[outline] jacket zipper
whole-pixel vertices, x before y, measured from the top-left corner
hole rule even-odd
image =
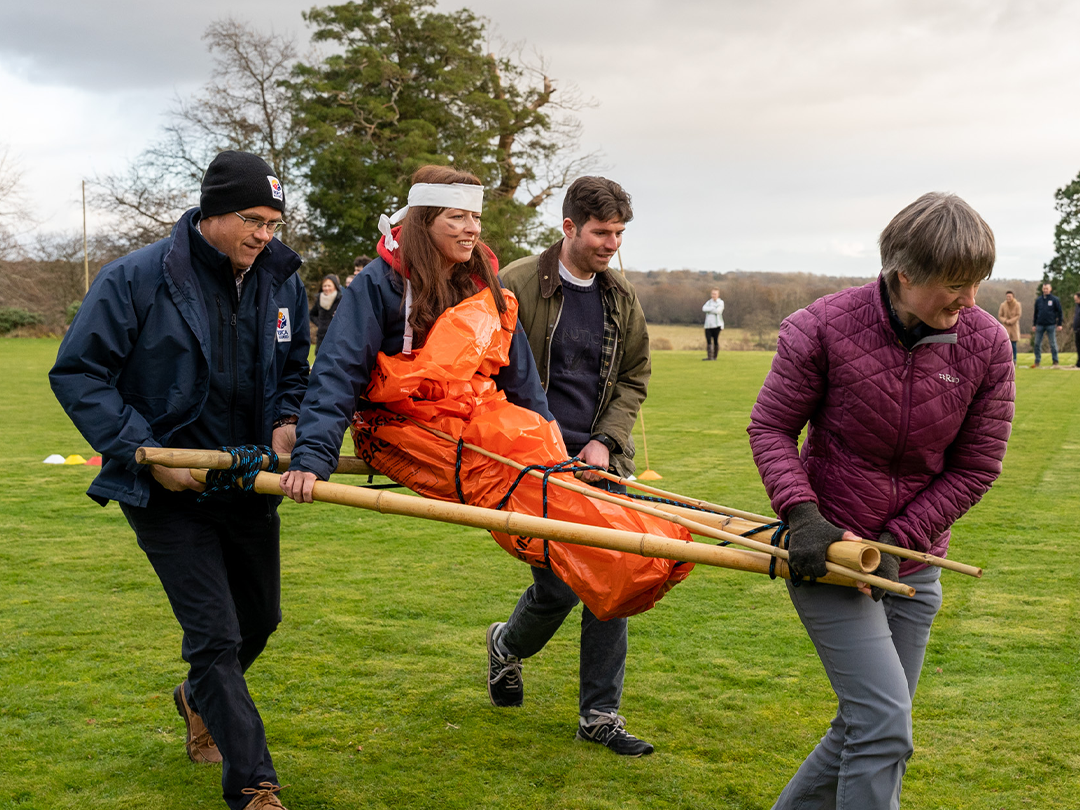
[[[235,311],[231,314],[231,377],[229,403],[230,423],[230,436],[232,445],[236,443],[235,417],[235,406],[237,393],[238,379],[238,340],[237,315]]]
[[[899,460],[903,456],[906,443],[906,439],[910,425],[910,411],[913,358],[913,351],[909,351],[902,376],[903,388],[901,407],[901,420],[896,451],[890,465],[890,503],[889,514],[895,514],[899,501],[899,477],[898,470]]]
[[[224,356],[223,354],[225,346],[224,330],[225,322],[220,295],[214,294],[218,312],[218,342],[220,349],[218,355],[218,373],[224,373]]]
[[[555,320],[546,341],[547,347],[545,362],[545,378],[543,382],[543,386],[545,393],[548,389],[550,376],[550,367],[551,345],[561,317],[561,313],[563,306],[562,294],[560,289],[558,303],[558,309]]]

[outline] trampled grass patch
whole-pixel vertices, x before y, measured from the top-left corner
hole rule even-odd
[[[530,574],[479,531],[329,506],[282,505],[284,622],[248,676],[292,810],[319,808],[732,808],[767,808],[828,725],[835,698],[781,584],[756,575],[699,567],[651,612],[633,619],[623,707],[631,731],[657,744],[654,756],[630,762],[573,740],[577,703],[576,613],[545,650],[525,665],[526,705],[517,711],[491,708],[484,688],[484,632],[489,623],[507,616]],[[92,455],[51,396],[45,376],[59,344],[48,340],[0,340],[0,445],[6,470],[0,503],[0,808],[221,808],[218,770],[188,763],[170,693],[186,671],[179,656],[180,632],[158,583],[115,504],[102,509],[82,494],[95,469],[42,465],[49,453]],[[981,582],[945,572],[945,604],[932,636],[915,709],[916,750],[904,785],[905,808],[1076,808],[1080,765],[1076,537],[1080,452],[1080,372],[1018,370],[1018,413],[1003,477],[982,503],[955,527],[952,556],[987,568]],[[763,352],[723,352],[715,363],[701,363],[699,352],[658,352],[646,415],[649,462],[666,488],[757,512],[769,510],[744,434],[750,409],[771,357]]]

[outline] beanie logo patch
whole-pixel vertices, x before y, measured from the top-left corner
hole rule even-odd
[[[279,308],[276,325],[276,336],[277,342],[291,342],[291,326],[288,308]]]
[[[283,201],[283,191],[280,182],[276,177],[268,175],[267,178],[269,182],[273,198],[280,201]]]

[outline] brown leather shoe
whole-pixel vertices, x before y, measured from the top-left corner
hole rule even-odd
[[[184,688],[187,682],[183,681],[174,691],[174,701],[178,711],[186,725],[186,734],[185,747],[190,760],[196,763],[208,763],[215,764],[222,763],[223,758],[201,717],[192,710],[187,703]]]
[[[250,801],[243,810],[287,810],[281,803],[276,794],[282,787],[265,781],[260,783],[258,788],[245,788],[241,791],[243,795],[250,795],[254,797]]]

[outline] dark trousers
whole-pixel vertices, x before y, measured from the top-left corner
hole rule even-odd
[[[627,649],[627,618],[618,618],[602,621],[583,605],[581,624],[579,660],[579,715],[587,720],[592,712],[618,712],[624,680]],[[512,655],[525,659],[540,651],[553,636],[580,600],[570,587],[548,569],[532,567],[534,582],[522,595],[501,633],[499,643]],[[610,491],[625,492],[625,487],[601,480],[596,486]]]
[[[1075,346],[1077,353],[1077,357],[1076,366],[1080,368],[1080,331],[1074,329],[1074,340]]]
[[[147,508],[120,505],[165,590],[174,613],[183,630],[182,656],[189,665],[187,698],[192,709],[202,716],[223,757],[223,796],[229,807],[239,810],[251,799],[240,791],[266,781],[279,784],[266,743],[262,720],[248,691],[243,674],[261,653],[280,620],[280,586],[279,521],[276,499],[255,495],[238,495],[227,502],[196,504],[192,493],[170,493],[155,485]]]
[[[719,326],[715,326],[705,329],[705,349],[713,355],[720,350],[720,333],[724,332],[724,328]]]

